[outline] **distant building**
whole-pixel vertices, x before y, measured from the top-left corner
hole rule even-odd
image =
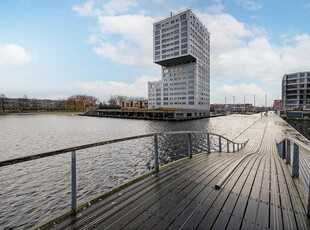
[[[207,28],[203,25],[192,11],[189,9],[157,22],[153,24],[154,48],[153,52],[154,62],[162,66],[161,80],[148,83],[148,105],[149,109],[164,108],[178,108],[204,111],[203,114],[209,114],[210,106],[210,36]]]
[[[282,100],[274,100],[274,102],[273,107],[275,111],[283,110],[282,109]]]
[[[310,72],[299,72],[297,73],[286,74],[283,76],[282,83],[282,102],[283,110],[303,110],[310,109]]]
[[[42,99],[38,99],[18,98],[5,98],[1,100],[0,101],[0,109],[4,108],[5,111],[11,111],[16,112],[30,110],[64,110],[65,108],[65,101],[63,100],[58,100]],[[3,107],[1,106],[4,105]]]

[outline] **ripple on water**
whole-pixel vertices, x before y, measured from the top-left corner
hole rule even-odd
[[[180,131],[190,130],[216,133],[232,139],[257,120],[261,116],[245,116],[237,115],[184,122],[172,122],[129,120],[72,116],[45,115],[31,116],[12,116],[0,117],[0,147],[0,156],[1,160],[85,144],[128,136],[157,132]],[[0,196],[0,228],[26,229],[66,210],[70,207],[71,182],[70,171],[70,153],[0,168],[1,187]],[[111,145],[98,147],[77,152],[78,201],[80,202],[90,198],[97,194],[129,180],[148,171],[149,167],[153,167],[153,138],[146,138]],[[186,135],[167,136],[159,138],[159,145],[160,159],[162,163],[171,161],[187,154]],[[207,149],[206,135],[196,134],[193,137],[193,152],[201,152]],[[219,144],[217,139],[211,138],[212,150]]]

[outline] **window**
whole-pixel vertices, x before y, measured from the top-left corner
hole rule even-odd
[[[189,105],[194,105],[194,101],[189,101]]]
[[[193,95],[194,93],[194,91],[188,91],[189,96],[190,95]]]
[[[182,32],[187,31],[187,27],[182,27],[181,30]]]
[[[187,21],[183,21],[182,23],[181,21],[181,26],[186,26],[187,25]]]
[[[187,48],[186,50],[182,50],[181,53],[182,54],[187,54]]]
[[[155,37],[155,41],[159,40],[160,38],[159,34],[158,36]]]
[[[160,53],[160,51],[156,51],[155,54],[155,55],[159,55]]]
[[[160,41],[156,41],[155,44],[155,45],[159,45],[160,43]]]
[[[181,49],[183,49],[187,48],[187,43],[181,45]]]
[[[174,40],[179,39],[179,35],[175,35],[177,36],[174,36]]]
[[[156,46],[155,49],[155,50],[159,50],[160,48],[160,46]]]
[[[187,37],[187,32],[185,32],[181,34],[182,39],[183,38]]]
[[[182,21],[186,20],[186,14],[182,14],[180,17],[181,22]]]
[[[174,34],[178,34],[179,33],[179,29],[175,30],[174,29]]]
[[[174,44],[174,45],[178,45],[179,43],[179,41],[175,41]]]
[[[181,41],[181,43],[183,43],[187,42],[187,38],[183,38]]]
[[[158,30],[161,28],[161,24],[157,24],[155,27],[157,31]]]

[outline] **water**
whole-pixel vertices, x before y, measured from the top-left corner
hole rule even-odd
[[[180,122],[133,120],[106,118],[85,117],[70,115],[52,115],[20,115],[0,116],[0,161],[84,144],[130,136],[158,132],[181,131],[200,131],[216,133],[232,139],[261,117],[257,115],[246,116],[238,115]],[[57,216],[70,208],[71,183],[70,164],[70,153],[37,160],[0,168],[0,229],[27,229],[53,216]],[[78,202],[82,202],[97,194],[122,183],[149,170],[153,163],[153,138],[146,138],[78,151],[77,152]],[[183,135],[167,136],[159,138],[159,149],[161,162],[167,162],[186,154],[186,142]],[[193,137],[194,153],[206,150],[204,135],[197,135]]]

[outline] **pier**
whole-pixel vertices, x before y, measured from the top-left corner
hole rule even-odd
[[[162,134],[149,134],[100,142],[23,158],[0,162],[0,167],[4,167],[22,162],[64,153],[71,152],[72,196],[71,210],[35,227],[39,229],[309,229],[310,204],[309,200],[310,160],[309,142],[300,137],[297,132],[278,116],[273,113],[260,118],[235,139],[231,140],[217,134],[205,133],[208,145],[206,152],[195,154],[192,148],[192,136],[196,132],[174,132]],[[154,158],[154,169],[147,173],[125,184],[99,195],[85,203],[76,203],[76,154],[80,150],[97,146],[137,139],[146,137],[153,138]],[[187,157],[178,160],[169,164],[162,165],[158,156],[158,135],[187,134]],[[216,143],[216,148],[209,143]]]

